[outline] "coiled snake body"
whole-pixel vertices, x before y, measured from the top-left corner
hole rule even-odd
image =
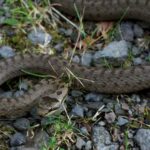
[[[73,83],[75,87],[79,87],[91,91],[106,93],[128,93],[150,88],[150,66],[143,66],[133,67],[126,69],[99,69],[83,67],[73,63],[70,64],[65,60],[61,58],[53,56],[32,54],[26,54],[24,55],[18,55],[14,57],[3,60],[0,63],[0,84],[2,84],[9,79],[24,74],[20,69],[24,69],[52,74],[58,76],[61,74],[67,75],[69,71],[73,74],[82,82],[83,86],[81,86],[79,82],[74,79]],[[75,3],[79,10],[81,11],[82,8],[85,7],[85,13],[84,11],[85,18],[89,19],[100,20],[106,20],[119,19],[124,11],[128,8],[125,18],[132,19],[139,19],[145,21],[150,22],[150,0],[62,0],[53,0],[53,2],[62,4],[62,7],[60,8],[70,14],[74,15],[73,3]],[[25,95],[18,98],[14,99],[5,98],[0,100],[0,116],[4,116],[6,117],[13,116],[17,116],[29,110],[34,105],[37,103],[36,99],[41,96],[48,91],[53,94],[60,86],[58,80],[50,80],[43,80],[37,85],[32,89],[28,91]]]

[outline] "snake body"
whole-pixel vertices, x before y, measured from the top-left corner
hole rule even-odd
[[[62,74],[67,77],[68,73],[74,75],[75,77],[73,80],[73,86],[77,88],[82,88],[91,91],[106,93],[127,93],[134,92],[150,88],[150,66],[145,66],[131,67],[127,69],[104,69],[89,68],[78,65],[79,64],[70,63],[62,58],[54,56],[31,54],[26,54],[24,55],[19,55],[0,61],[0,85],[6,81],[14,77],[19,76],[25,74],[22,69],[46,73],[54,75],[58,77]],[[75,12],[73,8],[75,3],[80,12],[84,7],[85,9],[84,15],[86,19],[99,20],[110,20],[119,19],[122,15],[124,11],[128,8],[125,16],[123,17],[130,19],[139,19],[145,21],[150,22],[150,0],[62,0],[53,0],[54,3],[58,3],[62,5],[60,8],[65,12],[75,16]],[[0,116],[6,117],[23,115],[27,111],[34,105],[37,103],[36,99],[41,96],[48,91],[52,93],[59,89],[59,80],[52,80],[43,80],[24,95],[20,97],[15,99],[7,98],[1,99],[0,112]]]
[[[22,70],[22,69],[35,72],[44,73],[42,72],[49,74],[54,75],[59,78],[62,74],[67,77],[69,73],[70,74],[75,76],[72,82],[73,86],[77,88],[82,88],[91,91],[106,93],[128,93],[146,89],[150,87],[150,66],[145,66],[131,67],[127,69],[108,69],[102,68],[104,69],[89,68],[73,63],[69,63],[61,57],[51,56],[42,54],[36,55],[38,54],[25,54],[23,55],[18,55],[11,58],[6,59],[0,62],[0,85],[6,81],[15,77],[26,74]],[[22,114],[28,110],[37,103],[36,99],[41,96],[49,90],[49,93],[53,93],[59,89],[60,82],[57,82],[60,80],[54,80],[48,79],[50,80],[43,80],[33,88],[21,97],[15,99],[7,98],[1,99],[0,112],[0,116],[16,116]]]

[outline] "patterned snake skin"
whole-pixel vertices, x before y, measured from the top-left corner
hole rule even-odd
[[[150,66],[143,66],[133,67],[126,69],[110,69],[112,70],[104,69],[100,69],[83,67],[73,63],[69,64],[66,60],[58,57],[45,55],[26,54],[24,55],[18,55],[14,57],[4,60],[0,61],[0,85],[4,83],[4,82],[17,76],[23,75],[25,73],[21,69],[51,74],[60,77],[62,74],[67,77],[70,73],[75,75],[77,79],[73,78],[73,86],[77,88],[82,88],[91,91],[106,93],[128,93],[150,88]],[[132,19],[137,19],[145,21],[150,22],[150,0],[62,0],[53,0],[54,3],[62,4],[62,7],[58,7],[65,12],[75,16],[75,12],[73,8],[75,4],[81,12],[84,7],[85,9],[84,15],[86,19],[93,20],[110,20],[119,19],[127,8],[125,18]],[[46,92],[53,93],[59,89],[60,85],[60,80],[50,80],[43,80],[24,95],[16,99],[11,99],[7,98],[1,99],[0,112],[0,116],[8,117],[12,116],[14,117],[22,115],[27,111],[31,109],[33,105],[37,104],[37,98],[43,96]],[[60,94],[60,92],[57,93]]]
[[[104,69],[106,68],[100,69],[83,67],[73,63],[70,64],[65,60],[59,57],[40,54],[41,55],[31,54],[27,54],[23,55],[18,55],[14,57],[4,60],[0,62],[0,84],[2,84],[6,81],[15,77],[25,74],[22,70],[23,69],[30,71],[45,73],[53,75],[60,77],[62,74],[68,78],[68,74],[73,74],[76,76],[73,80],[73,87],[85,89],[91,91],[106,93],[128,93],[146,89],[150,87],[150,66],[144,66],[132,67],[128,69]],[[33,89],[29,90],[26,94],[21,97],[17,99],[9,99],[7,98],[1,99],[0,112],[0,116],[9,116],[11,115],[16,116],[28,110],[36,103],[37,103],[36,99],[41,96],[43,96],[46,92],[53,93],[59,89],[60,84],[59,80],[52,80],[43,80],[37,85]]]

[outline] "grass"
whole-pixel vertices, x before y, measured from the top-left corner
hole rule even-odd
[[[65,147],[69,147],[71,146],[70,143],[74,143],[75,133],[74,134],[74,129],[75,129],[73,124],[69,122],[62,116],[50,116],[45,119],[47,119],[47,123],[46,121],[45,127],[43,126],[44,129],[46,126],[46,130],[47,128],[51,128],[53,130],[53,134],[50,137],[47,143],[42,145],[41,150],[54,150],[56,149],[61,150],[65,150],[64,146]]]

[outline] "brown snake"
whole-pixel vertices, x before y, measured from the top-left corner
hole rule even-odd
[[[127,69],[100,69],[83,67],[73,63],[69,64],[65,59],[54,56],[31,54],[26,54],[24,55],[20,55],[0,61],[0,85],[6,81],[10,79],[24,74],[21,70],[22,69],[44,73],[52,74],[58,77],[62,74],[67,77],[71,73],[75,75],[77,79],[73,79],[73,86],[78,88],[82,88],[91,91],[106,93],[127,93],[134,92],[150,88],[150,66],[145,66],[131,67]],[[34,104],[39,103],[35,100],[41,96],[43,96],[46,92],[53,93],[59,89],[61,85],[59,79],[53,80],[49,79],[47,80],[43,80],[32,89],[28,91],[25,95],[15,99],[11,99],[7,98],[1,99],[0,112],[0,116],[8,117],[13,116],[13,117],[17,116],[22,115],[27,111],[31,109]],[[101,14],[102,18],[107,20],[119,18],[122,14],[123,7],[116,10],[116,5],[112,6],[110,10],[106,13],[107,3],[105,5],[100,5],[100,2],[103,2],[103,0],[90,0],[86,1],[78,0],[64,0],[63,2],[58,0],[54,0],[54,2],[58,2],[62,3],[64,7],[69,6],[68,9],[71,14],[73,14],[72,7],[73,2],[76,2],[77,6],[82,2],[82,5],[87,5],[91,11],[89,16],[94,16],[94,20],[98,20],[99,15],[95,16],[96,11],[98,14],[98,8],[101,10]],[[139,19],[150,22],[148,18],[150,16],[149,7],[150,9],[150,4],[149,0],[139,0],[132,2],[129,0],[112,0],[111,4],[116,1],[118,6],[119,3],[122,6],[124,6],[128,1],[127,6],[130,6],[129,12],[127,18]],[[85,12],[85,17],[88,18],[88,12]],[[91,9],[92,6],[97,8],[92,10]],[[94,4],[90,7],[90,3]],[[76,80],[80,80],[81,84]],[[110,13],[114,14],[111,17]],[[140,16],[136,15],[140,13]],[[103,9],[100,9],[103,6]],[[137,7],[135,10],[135,6]]]

